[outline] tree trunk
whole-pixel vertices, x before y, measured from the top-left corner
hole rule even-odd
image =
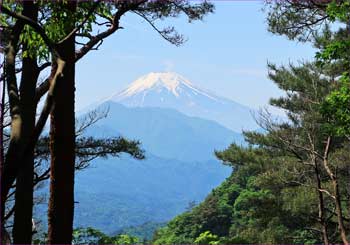
[[[15,69],[15,59],[17,52],[17,46],[20,34],[22,30],[24,25],[21,21],[17,21],[14,26],[10,35],[9,42],[5,50],[5,66],[4,68],[6,76],[7,89],[9,98],[11,121],[11,130],[10,141],[9,145],[3,165],[1,167],[1,215],[1,231],[5,231],[4,226],[5,208],[7,196],[13,182],[16,176],[16,168],[18,167],[19,163],[17,155],[20,154],[23,147],[23,143],[21,140],[21,134],[22,122],[19,101],[16,76]]]
[[[1,98],[0,117],[0,121],[1,125],[0,132],[0,173],[2,173],[2,171],[4,164],[4,146],[3,139],[4,141],[3,132],[4,115],[5,89],[5,80],[3,80],[3,82],[1,84]],[[4,220],[3,218],[4,214],[1,213],[0,236],[1,237],[0,240],[1,243],[6,244],[8,241],[7,236],[5,239],[6,233],[6,231],[3,225]],[[0,205],[3,206],[3,204]],[[5,62],[4,65],[5,67]]]
[[[0,90],[1,95],[0,104],[0,170],[2,169],[4,162],[4,142],[3,144],[4,139],[3,134],[4,130],[3,126],[4,122],[4,115],[5,97],[5,83],[4,79],[1,83]]]
[[[343,213],[341,204],[339,188],[337,180],[335,179],[336,180],[332,180],[333,190],[335,194],[335,200],[336,210],[338,222],[339,229],[341,237],[342,240],[344,244],[349,244],[347,237],[346,230],[344,224]]]
[[[321,227],[323,243],[326,245],[330,244],[329,243],[328,232],[327,220],[326,222],[325,211],[323,193],[320,191],[322,188],[321,180],[317,162],[316,161],[314,162],[315,166],[314,167],[316,180],[317,186],[318,197],[319,205],[318,204],[319,210],[319,216],[318,216]]]
[[[71,244],[73,228],[74,204],[74,176],[75,154],[75,114],[74,110],[75,76],[75,35],[63,42],[59,49],[63,59],[66,63],[63,70],[63,77],[58,78],[56,88],[56,92],[54,96],[54,106],[50,118],[51,122],[50,131],[51,173],[50,171],[50,196],[48,214],[48,240],[49,244]],[[76,3],[72,1],[67,4],[68,11],[74,11]],[[74,28],[74,21],[71,22],[70,30]]]
[[[15,205],[14,218],[14,224],[12,233],[13,235],[13,242],[16,244],[30,244],[32,240],[32,219],[33,197],[34,156],[34,151],[32,150],[25,153],[23,159],[22,166],[19,170],[16,181]],[[20,106],[22,109],[22,137],[28,142],[34,130],[35,124],[36,109],[35,94],[37,81],[39,73],[35,54],[31,57],[24,57],[22,60],[22,72],[20,88]],[[25,1],[23,4],[23,14],[36,21],[38,13],[38,6],[32,2],[34,1]],[[24,42],[23,47],[23,51],[27,51],[27,46]]]
[[[337,218],[338,222],[338,227],[341,237],[342,240],[344,244],[349,244],[348,240],[347,239],[346,230],[344,225],[343,212],[341,203],[341,199],[339,190],[338,181],[336,174],[334,174],[329,165],[328,160],[328,156],[331,143],[331,138],[330,135],[327,139],[324,157],[323,160],[323,165],[326,170],[326,171],[329,176],[330,177],[333,188],[333,192],[336,209]]]

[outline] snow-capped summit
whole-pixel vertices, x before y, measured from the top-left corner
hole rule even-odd
[[[177,97],[186,90],[191,90],[198,93],[211,98],[216,99],[211,96],[204,91],[198,88],[187,79],[180,75],[174,72],[152,72],[139,78],[135,81],[126,89],[120,93],[117,94],[113,97],[117,100],[135,95],[135,94],[143,92],[143,93],[147,93],[151,90],[154,90],[158,92],[162,92],[164,88],[166,89],[175,96]]]
[[[255,129],[257,126],[251,114],[251,109],[228,99],[217,96],[200,88],[181,75],[173,72],[153,72],[139,78],[132,83],[124,90],[108,98],[107,100],[117,102],[130,107],[152,107],[171,108],[190,116],[193,116],[216,121],[229,128],[236,131],[240,131],[243,129]]]

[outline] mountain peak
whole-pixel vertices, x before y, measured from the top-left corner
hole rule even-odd
[[[119,103],[129,107],[152,107],[169,108],[174,109],[186,115],[193,117],[198,117],[211,120],[216,121],[229,128],[235,131],[240,131],[242,128],[247,129],[252,129],[256,128],[256,124],[252,116],[249,108],[233,101],[220,97],[193,84],[187,79],[177,73],[171,72],[152,72],[139,78],[132,83],[124,90],[108,98],[103,101],[111,101]],[[234,116],[239,120],[234,120]]]
[[[125,90],[119,94],[119,97],[127,97],[150,89],[157,88],[165,88],[177,97],[179,95],[178,91],[178,87],[182,85],[193,88],[193,84],[188,80],[182,76],[174,72],[152,72],[139,78],[135,81]]]

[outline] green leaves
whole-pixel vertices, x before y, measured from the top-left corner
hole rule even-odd
[[[349,21],[350,17],[350,2],[348,1],[337,1],[333,0],[332,2],[327,5],[327,7],[326,11],[331,21],[338,21],[345,22]]]
[[[195,239],[194,243],[197,244],[220,244],[220,242],[218,236],[213,234],[209,231],[206,231],[202,233]]]
[[[323,50],[318,52],[317,51],[315,56],[318,61],[321,62],[318,64],[322,64],[325,62],[329,62],[336,59],[340,59],[344,57],[345,54],[349,55],[348,54],[350,46],[350,40],[339,40],[333,42],[326,46],[327,47]]]
[[[134,237],[124,234],[122,234],[114,236],[108,236],[102,232],[96,229],[89,227],[87,228],[79,228],[74,230],[73,233],[73,244],[136,244],[139,242],[138,238]]]
[[[350,83],[349,75],[350,65],[350,35],[347,30],[343,34],[340,30],[340,36],[334,39],[322,50],[316,53],[316,58],[319,66],[323,67],[328,63],[341,62],[342,66],[343,72],[338,82],[338,88],[330,93],[325,100],[320,110],[326,121],[324,125],[325,131],[333,135],[340,136],[348,136],[350,133]],[[348,25],[350,21],[350,1],[332,1],[327,7],[327,13],[331,21],[336,22],[342,22]]]
[[[334,135],[341,136],[350,135],[350,84],[349,73],[344,73],[340,81],[340,88],[330,93],[325,100],[322,106],[321,112],[327,121],[324,126],[325,130],[329,133]]]
[[[26,25],[23,30],[23,31],[20,36],[20,42],[26,46],[26,50],[22,52],[22,57],[24,58],[28,57],[33,58],[38,58],[39,62],[42,61],[48,60],[50,56],[49,52],[41,36],[35,31],[30,26]]]

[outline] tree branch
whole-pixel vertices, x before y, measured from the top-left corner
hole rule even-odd
[[[142,13],[138,11],[132,11],[136,14],[143,18],[146,22],[150,24],[152,28],[166,40],[172,44],[176,45],[177,46],[181,45],[185,40],[183,36],[177,33],[173,27],[169,27],[165,29],[161,30],[154,24],[154,22],[147,18],[147,16]],[[171,33],[174,33],[174,36],[170,36]]]
[[[46,34],[44,28],[42,27],[36,22],[26,16],[11,11],[5,7],[4,8],[3,4],[0,4],[0,12],[2,12],[12,17],[21,21],[25,24],[27,24],[30,26],[41,36],[45,43],[48,47],[50,51],[56,55],[56,57],[61,57],[59,53],[56,48],[56,44],[54,44]]]
[[[83,26],[94,12],[98,5],[100,4],[101,0],[99,0],[95,2],[84,19],[78,26],[71,31],[68,35],[58,42],[58,45],[61,44],[73,36],[79,29],[83,27]]]
[[[122,16],[128,11],[135,9],[140,5],[148,1],[146,0],[141,0],[143,1],[138,1],[124,2],[118,10],[114,15],[112,24],[110,28],[103,32],[95,36],[91,36],[90,40],[80,49],[76,52],[76,62],[79,60],[91,50],[92,50],[95,45],[99,43],[103,39],[109,36],[119,29],[122,29],[119,25],[119,21],[121,17]]]

